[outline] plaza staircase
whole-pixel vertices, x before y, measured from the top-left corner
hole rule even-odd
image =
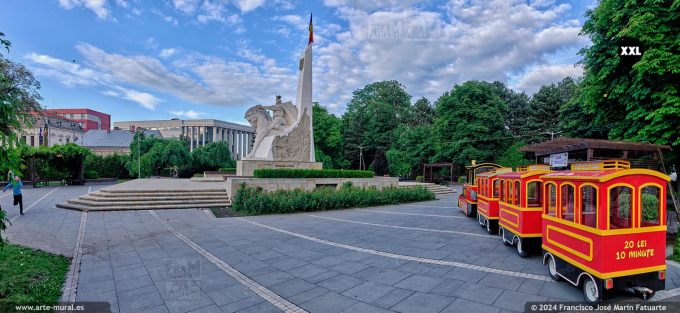
[[[164,186],[160,184],[152,188],[140,188],[136,185],[130,186],[135,188],[122,188],[117,185],[113,188],[107,187],[58,204],[57,207],[68,209],[84,211],[108,211],[133,210],[178,209],[209,208],[214,207],[224,207],[230,205],[230,201],[224,188],[220,185],[219,187],[209,186],[200,189],[175,186]],[[208,183],[198,183],[204,185]]]
[[[440,195],[451,194],[458,192],[454,188],[431,183],[406,182],[399,182],[399,188],[407,188],[419,186],[423,186],[424,187],[436,195]]]

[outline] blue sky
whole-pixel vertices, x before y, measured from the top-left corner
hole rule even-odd
[[[297,59],[306,44],[309,13],[314,13],[314,99],[338,114],[342,113],[353,91],[373,81],[394,79],[403,83],[414,99],[424,96],[433,101],[455,84],[471,79],[500,80],[517,90],[533,93],[542,85],[580,74],[576,52],[589,42],[578,35],[586,8],[593,6],[593,0],[562,2],[558,1],[464,0],[441,1],[395,0],[328,0],[318,1],[264,0],[11,0],[0,3],[0,29],[13,44],[8,57],[29,67],[42,84],[41,93],[48,108],[86,107],[111,114],[113,121],[136,119],[213,118],[244,123],[243,114],[249,106],[271,103],[277,94],[294,101]]]

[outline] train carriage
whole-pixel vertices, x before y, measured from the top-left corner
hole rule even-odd
[[[499,210],[500,180],[497,175],[512,172],[512,168],[497,168],[487,172],[477,175],[477,184],[478,188],[477,203],[477,217],[481,227],[485,227],[490,234],[496,233],[498,228]]]
[[[476,184],[476,179],[477,175],[502,167],[500,165],[493,163],[486,163],[474,164],[470,166],[466,166],[467,179],[467,183],[463,185],[463,190],[458,199],[458,206],[465,215],[469,217],[476,217],[477,203],[478,187]]]
[[[582,288],[586,301],[593,303],[604,299],[614,290],[627,290],[640,294],[645,298],[653,297],[654,291],[665,289],[665,238],[666,234],[665,215],[666,185],[670,177],[656,171],[644,169],[630,169],[629,162],[617,160],[594,163],[574,163],[570,171],[559,171],[542,175],[544,196],[541,229],[542,236],[543,262],[548,265],[550,276],[556,280],[562,279]]]
[[[532,250],[539,250],[542,235],[541,231],[542,195],[543,188],[540,176],[550,172],[550,166],[541,164],[518,167],[516,172],[502,174],[498,176],[500,190],[499,209],[499,232],[505,245],[515,245],[518,253],[521,257],[528,257]]]

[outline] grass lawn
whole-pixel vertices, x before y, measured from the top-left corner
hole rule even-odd
[[[64,283],[69,264],[68,258],[33,249],[10,244],[6,244],[0,248],[0,304],[17,303],[34,303],[48,305],[55,304],[61,296],[61,288]]]

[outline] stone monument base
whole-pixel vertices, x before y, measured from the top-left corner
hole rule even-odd
[[[253,176],[254,170],[262,168],[274,168],[297,169],[322,169],[323,163],[321,162],[301,162],[279,161],[250,160],[249,160],[243,160],[237,161],[236,170],[236,176]]]

